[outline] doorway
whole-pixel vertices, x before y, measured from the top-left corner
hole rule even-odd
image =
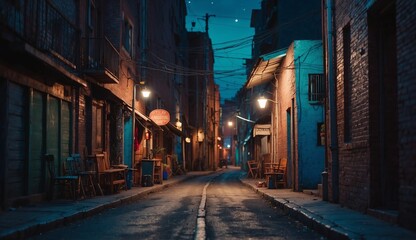
[[[393,210],[398,210],[398,192],[399,186],[398,163],[398,126],[397,97],[396,42],[395,3],[388,1],[380,1],[371,8],[369,15],[369,60],[370,102],[370,143],[371,147],[370,168],[370,207],[378,209]]]

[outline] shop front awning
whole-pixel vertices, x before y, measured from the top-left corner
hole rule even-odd
[[[170,122],[163,127],[175,135],[179,136],[180,137],[186,137],[186,136],[183,131],[182,131],[175,126],[171,123]]]
[[[283,49],[274,52],[262,55],[259,58],[251,73],[245,86],[248,89],[268,82],[274,79],[274,75],[277,69],[286,55],[287,49]]]
[[[156,123],[147,116],[136,109],[135,110],[135,118],[144,125],[143,127],[153,126],[154,127],[157,129],[162,129]],[[131,113],[132,109],[130,106],[126,105],[125,104],[125,109],[126,107]]]
[[[256,124],[253,129],[253,137],[258,136],[264,136],[271,135],[271,125],[269,124]]]

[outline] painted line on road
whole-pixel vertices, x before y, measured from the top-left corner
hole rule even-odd
[[[206,225],[205,220],[206,214],[205,210],[207,197],[206,195],[207,189],[210,184],[212,180],[212,178],[204,187],[202,193],[201,201],[199,206],[197,218],[196,232],[195,236],[195,240],[205,240],[206,238]]]

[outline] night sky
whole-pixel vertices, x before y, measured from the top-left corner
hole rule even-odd
[[[221,101],[232,98],[235,94],[243,85],[246,81],[246,77],[244,61],[245,58],[251,58],[251,53],[252,37],[254,33],[254,29],[250,27],[250,21],[252,9],[260,9],[260,0],[186,0],[187,10],[187,27],[188,31],[205,31],[205,23],[204,19],[206,14],[215,15],[209,18],[209,35],[212,41],[213,45],[215,61],[214,67],[215,81],[220,87]],[[191,21],[197,24],[192,28]]]

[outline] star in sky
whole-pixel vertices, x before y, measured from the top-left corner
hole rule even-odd
[[[221,100],[233,98],[237,91],[243,86],[246,81],[245,59],[251,58],[252,37],[254,34],[254,29],[250,27],[251,9],[260,9],[260,4],[261,0],[229,0],[217,1],[197,0],[187,1],[187,2],[187,29],[190,31],[205,31],[205,25],[204,16],[207,14],[215,16],[210,17],[208,22],[209,30],[209,35],[212,41],[213,45],[215,61],[214,66],[214,80],[219,85],[220,89]],[[191,22],[196,22],[195,27],[192,27]]]

